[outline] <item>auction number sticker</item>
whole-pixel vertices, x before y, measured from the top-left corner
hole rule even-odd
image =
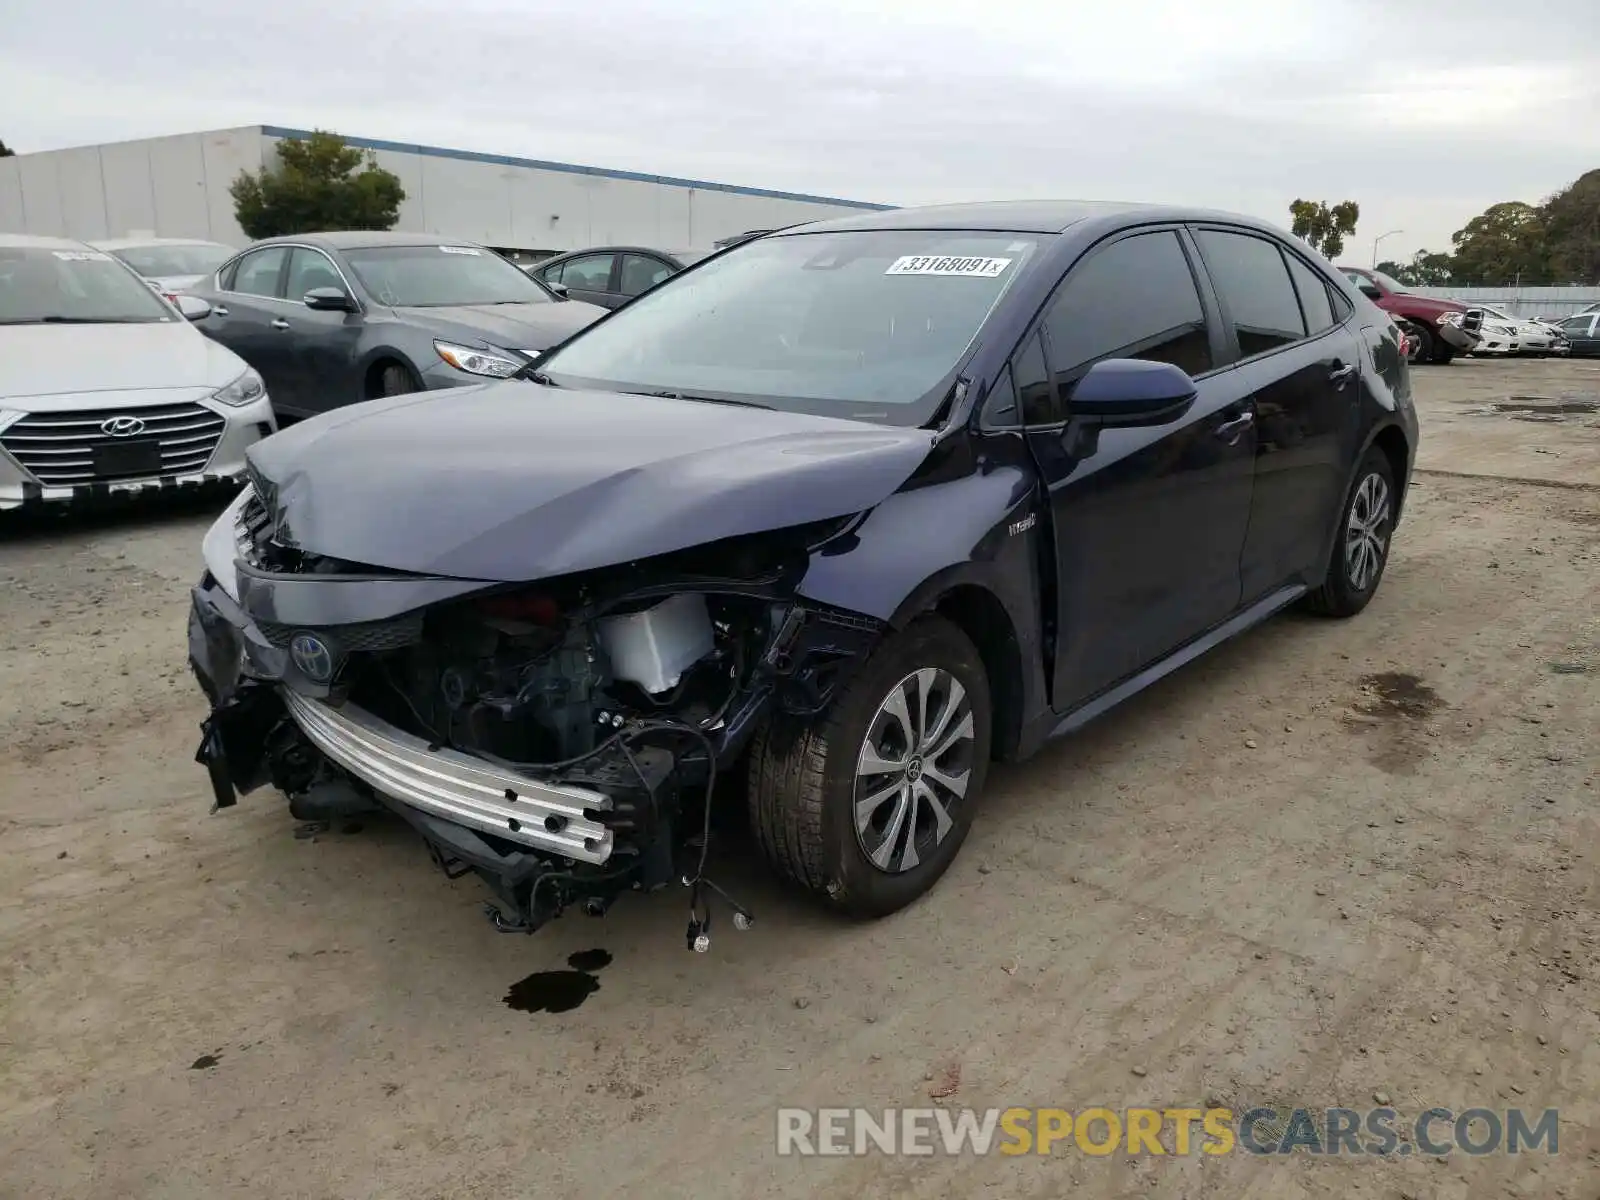
[[[470,247],[441,245],[437,248],[443,253],[476,256],[480,256],[480,251],[476,248]]]
[[[52,252],[58,259],[71,262],[90,261],[110,261],[110,256],[106,253],[95,251],[58,251]]]
[[[907,255],[896,259],[886,270],[886,275],[921,275],[990,278],[998,277],[1011,263],[1013,259],[996,257]]]

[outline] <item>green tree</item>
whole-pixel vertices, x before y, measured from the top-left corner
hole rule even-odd
[[[3,141],[0,141],[0,158],[11,156],[15,156],[15,152],[8,147]]]
[[[258,173],[242,172],[230,186],[239,226],[252,239],[323,230],[391,230],[406,194],[397,176],[379,167],[374,153],[349,147],[339,135],[318,130],[305,140],[281,140],[277,147],[277,166],[264,166]]]
[[[1587,285],[1600,284],[1600,168],[1587,172],[1565,189],[1552,196],[1541,209],[1545,253],[1553,282]]]
[[[1325,202],[1296,199],[1290,205],[1293,234],[1304,241],[1328,259],[1335,259],[1342,253],[1346,238],[1353,236],[1359,217],[1359,207],[1354,201],[1345,201],[1329,207]]]
[[[1545,242],[1545,220],[1541,210],[1520,200],[1494,204],[1451,235],[1454,252],[1452,259],[1453,276],[1462,283],[1483,286],[1496,286],[1543,281],[1548,275],[1548,255]]]
[[[1418,251],[1407,265],[1390,260],[1378,264],[1377,270],[1408,286],[1420,287],[1449,285],[1453,279],[1453,261],[1449,254],[1440,252]]]

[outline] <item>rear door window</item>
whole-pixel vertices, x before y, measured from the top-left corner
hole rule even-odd
[[[1253,235],[1213,230],[1199,230],[1197,238],[1226,317],[1235,331],[1241,357],[1247,358],[1275,349],[1306,337],[1306,328],[1283,255],[1275,242]]]
[[[1176,233],[1168,230],[1126,237],[1096,251],[1071,270],[1047,314],[1045,324],[1055,382],[1062,390],[1072,387],[1095,361],[1110,358],[1131,358],[1168,362],[1196,376],[1215,366],[1201,301],[1185,250]]]
[[[1326,281],[1298,258],[1291,254],[1286,257],[1304,317],[1308,336],[1314,336],[1337,324]]]

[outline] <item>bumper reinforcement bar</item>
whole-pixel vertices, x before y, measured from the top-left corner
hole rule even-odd
[[[612,802],[606,795],[584,788],[548,783],[447,748],[436,748],[350,704],[336,708],[286,689],[281,692],[287,709],[301,730],[328,758],[388,798],[441,819],[549,853],[592,864],[605,863],[612,852],[613,836],[609,829],[585,815],[585,810],[609,811]]]

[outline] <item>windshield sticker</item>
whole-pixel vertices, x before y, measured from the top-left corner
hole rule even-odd
[[[54,256],[63,261],[75,262],[84,261],[110,261],[110,256],[106,253],[95,251],[53,251]]]
[[[457,254],[475,256],[480,256],[480,251],[476,248],[470,247],[441,245],[437,248],[442,252],[450,254]]]
[[[1003,273],[1013,260],[1009,258],[946,256],[902,256],[889,265],[885,275],[921,275],[993,278]]]

